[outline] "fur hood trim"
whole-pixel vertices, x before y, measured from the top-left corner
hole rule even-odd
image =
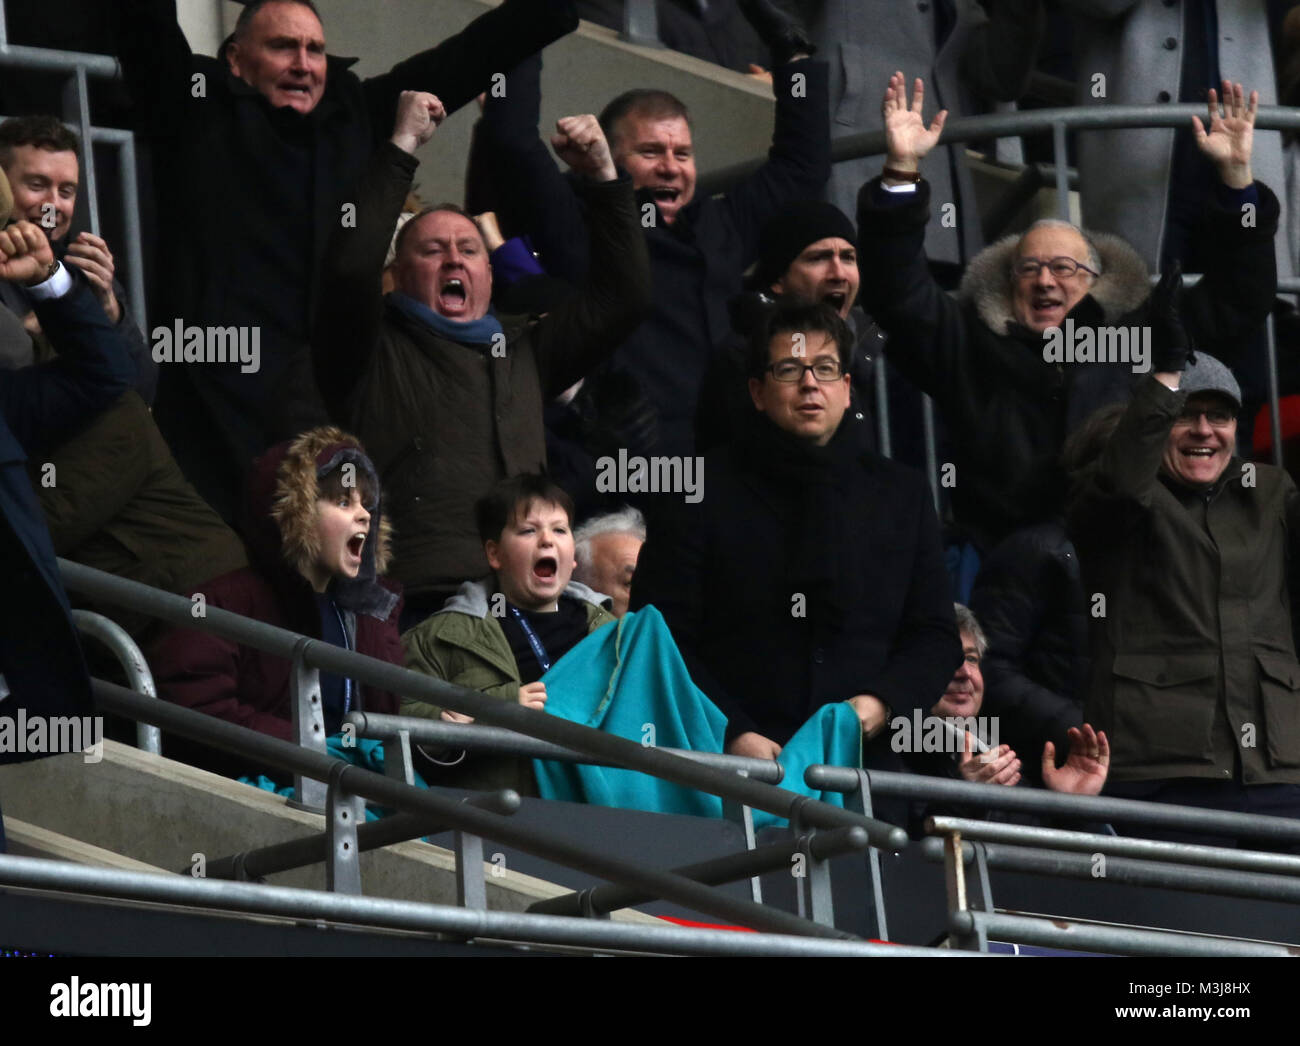
[[[344,454],[342,458],[374,472],[357,439],[334,427],[321,427],[302,434],[289,443],[277,468],[275,490],[270,512],[282,535],[282,554],[286,562],[300,573],[320,555],[320,548],[316,526],[317,502],[320,496],[318,471],[339,458],[339,451],[354,450],[358,456]],[[363,556],[363,574],[368,560],[377,576],[385,572],[391,556],[391,525],[379,510],[381,506],[369,506],[372,515],[371,532],[365,546],[371,554]],[[377,490],[379,477],[373,476]]]
[[[1101,259],[1102,274],[1094,283],[1088,294],[1100,307],[1106,322],[1113,323],[1139,306],[1149,296],[1151,288],[1148,268],[1136,250],[1120,237],[1105,233],[1094,233],[1085,231],[1085,235],[1093,242]],[[1008,334],[1008,325],[1015,322],[1012,307],[1011,263],[1021,235],[1011,234],[985,248],[969,263],[958,291],[959,301],[973,302],[980,318],[995,334]]]
[[[357,439],[334,427],[319,427],[270,449],[255,462],[250,476],[244,528],[251,555],[263,570],[294,588],[306,575],[306,569],[321,553],[317,524],[317,502],[320,495],[319,476],[345,463],[354,463],[359,471],[370,474],[380,503],[370,507],[370,530],[362,549],[362,566],[356,579],[337,578],[332,589],[335,602],[342,608],[386,620],[399,597],[377,579],[387,567],[391,553],[391,528],[383,513],[383,493],[373,466]]]

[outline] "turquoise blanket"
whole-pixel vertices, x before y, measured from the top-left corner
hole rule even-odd
[[[546,712],[650,746],[719,753],[723,748],[726,717],[693,682],[660,612],[652,606],[626,615],[614,626],[602,627],[575,646],[542,677],[547,689]],[[541,797],[630,809],[721,818],[721,798],[630,770],[590,766],[538,759],[533,764]],[[840,793],[813,793],[803,783],[804,767],[823,762],[858,767],[861,757],[861,729],[856,715],[846,703],[835,703],[820,710],[793,736],[780,758],[787,771],[782,787],[842,806]],[[756,827],[786,823],[773,815],[754,811]]]

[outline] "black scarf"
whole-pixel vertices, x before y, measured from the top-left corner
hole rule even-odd
[[[785,432],[761,414],[756,416],[738,447],[742,465],[771,483],[790,510],[790,529],[783,537],[788,543],[784,584],[791,596],[799,592],[807,598],[807,616],[815,630],[841,631],[853,607],[863,597],[852,510],[851,485],[861,481],[858,464],[862,454],[847,414],[827,446],[819,446]]]

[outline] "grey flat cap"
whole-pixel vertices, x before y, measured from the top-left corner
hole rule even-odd
[[[1242,397],[1239,384],[1229,369],[1217,359],[1203,352],[1196,352],[1196,364],[1189,364],[1180,379],[1179,390],[1190,395],[1200,392],[1213,392],[1228,396],[1240,409],[1242,402]]]

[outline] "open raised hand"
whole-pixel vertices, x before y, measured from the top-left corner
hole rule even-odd
[[[882,111],[887,143],[887,166],[903,171],[914,172],[919,169],[919,161],[932,150],[939,140],[948,115],[946,110],[941,110],[927,128],[923,118],[924,86],[920,78],[915,79],[910,108],[907,102],[905,77],[901,71],[892,75],[882,103]]]
[[[1258,91],[1252,91],[1247,102],[1242,85],[1230,83],[1226,78],[1222,83],[1222,114],[1215,89],[1208,92],[1209,127],[1208,133],[1198,116],[1192,116],[1197,144],[1203,154],[1214,163],[1224,183],[1233,188],[1245,188],[1252,183],[1251,162],[1254,124],[1258,108]]]

